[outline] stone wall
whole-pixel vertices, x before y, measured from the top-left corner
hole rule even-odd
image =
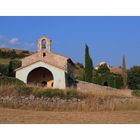
[[[111,93],[117,94],[121,94],[129,97],[133,96],[131,94],[131,90],[127,89],[117,89],[106,86],[103,86],[95,84],[82,81],[77,80],[76,86],[77,84],[77,90],[82,91],[80,92],[90,93],[101,94],[99,93],[104,94],[108,93],[111,94],[109,93],[113,94]]]
[[[58,110],[56,109],[60,110],[62,109],[62,111],[65,107],[69,107],[71,105],[79,105],[84,103],[84,100],[79,99],[77,98],[67,99],[63,99],[59,97],[37,97],[31,94],[31,95],[26,96],[22,95],[21,96],[17,96],[11,95],[13,96],[8,96],[0,95],[0,105],[1,107],[16,108],[26,109],[43,110]]]
[[[2,94],[4,95],[0,95],[0,107],[12,108],[27,109],[37,110],[52,111],[108,111],[106,110],[110,111],[116,109],[114,108],[120,105],[125,105],[127,106],[131,104],[132,106],[132,107],[139,104],[140,103],[140,99],[138,98],[122,97],[118,97],[112,96],[112,98],[109,96],[94,96],[87,99],[72,98],[70,99],[63,99],[60,97],[37,97],[33,95],[32,94],[27,96],[23,95],[11,95],[13,96],[7,95],[9,96]],[[135,108],[138,109],[140,108]],[[129,107],[131,107],[130,105]]]

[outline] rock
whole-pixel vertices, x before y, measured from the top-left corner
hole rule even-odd
[[[66,102],[66,100],[60,99],[60,103],[62,103],[62,104]]]
[[[46,98],[48,99],[45,101],[49,102],[50,100],[50,98]]]
[[[73,100],[69,99],[68,98],[67,102],[71,102]]]
[[[9,98],[11,97],[7,96],[6,95],[5,100],[9,100]]]
[[[53,97],[52,100],[52,102],[56,102],[56,98]]]
[[[56,97],[57,102],[59,100],[61,99],[58,97]]]
[[[30,95],[29,98],[30,100],[34,100],[35,98],[35,96],[34,95]]]
[[[76,100],[79,102],[82,100],[78,99]]]
[[[27,101],[30,99],[27,97],[24,99]]]
[[[26,96],[21,96],[21,99],[24,99],[25,97]]]
[[[73,102],[77,102],[77,98],[73,98],[72,100]]]

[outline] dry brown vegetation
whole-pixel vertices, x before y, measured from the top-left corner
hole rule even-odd
[[[36,110],[55,111],[81,111],[85,112],[98,111],[111,111],[130,110],[140,110],[140,98],[137,98],[129,95],[132,95],[127,91],[126,93],[128,94],[122,93],[124,94],[120,93],[124,91],[121,91],[119,94],[117,90],[117,93],[112,93],[112,91],[97,92],[95,91],[91,93],[80,93],[75,91],[71,91],[73,92],[77,94],[82,97],[81,101],[72,103],[73,102],[65,102],[63,103],[57,102],[50,105],[42,103],[42,101],[39,102],[31,101],[33,103],[24,105],[19,105],[19,103],[15,102],[14,103],[12,102],[7,101],[3,103],[0,103],[0,106],[3,107],[13,108],[16,109],[16,108],[23,109]],[[15,87],[13,86],[0,86],[0,95],[3,96],[28,96],[30,95],[19,94]],[[43,92],[47,90],[48,89],[42,89],[33,87],[32,94],[36,96],[36,92],[41,91],[39,92]],[[70,91],[70,89],[66,89],[68,90],[62,90],[62,91],[65,95],[66,91]],[[53,97],[55,97],[55,94],[53,94]],[[75,98],[75,94],[74,93],[74,97],[71,98]],[[58,97],[60,95],[59,93]]]
[[[65,123],[86,123],[84,124],[91,123],[101,123],[99,124],[106,123],[116,123],[114,124],[123,123],[140,123],[140,98],[131,96],[131,92],[126,90],[119,92],[119,93],[114,91],[113,93],[109,90],[105,92],[104,93],[101,89],[101,92],[97,91],[95,91],[91,93],[78,93],[80,96],[80,94],[84,95],[85,98],[80,101],[82,102],[74,103],[69,103],[61,104],[57,103],[52,106],[44,106],[41,104],[36,104],[23,106],[19,106],[19,104],[12,104],[9,102],[4,103],[6,104],[0,104],[0,123],[54,123],[52,124],[58,123],[56,124]],[[23,96],[19,94],[15,87],[10,85],[8,86],[0,86],[0,96]],[[32,94],[37,92],[38,91],[44,92],[47,89],[41,89],[34,87],[33,92]],[[66,94],[66,90],[62,91]],[[26,95],[24,96],[29,96],[30,95]]]
[[[46,123],[53,124],[94,124],[136,124],[140,123],[140,111],[123,111],[105,112],[60,112],[42,111],[23,110],[17,109],[12,109],[0,108],[0,123],[3,124],[8,123],[12,124],[14,123],[19,124],[23,123],[38,124],[42,124]]]

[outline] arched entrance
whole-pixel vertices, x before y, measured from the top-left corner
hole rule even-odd
[[[42,67],[40,67],[33,69],[28,75],[27,80],[27,84],[29,84],[39,86],[46,87],[50,88],[53,87],[53,82],[54,80],[52,72],[47,69]]]

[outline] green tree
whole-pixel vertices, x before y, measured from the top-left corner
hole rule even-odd
[[[108,68],[107,64],[104,64],[100,66],[99,67],[97,71],[97,72],[102,74],[103,73],[110,73],[110,69]]]
[[[10,56],[8,56],[12,59],[16,58],[17,56],[16,52],[13,48],[10,52]]]
[[[16,69],[21,66],[21,61],[13,60],[12,59],[9,63],[9,76],[11,77],[15,77],[15,69]]]
[[[120,88],[118,89],[122,88],[123,84],[123,80],[121,75],[115,74],[110,72],[110,70],[107,65],[108,64],[104,64],[100,66],[99,66],[98,70],[94,71],[93,82],[100,85],[105,86],[109,86],[115,88]]]
[[[7,64],[0,64],[0,72],[2,75],[3,76],[8,76],[9,74],[9,65]]]
[[[127,88],[127,78],[126,65],[125,56],[123,56],[122,63],[122,72],[123,82],[124,88]]]
[[[84,76],[84,80],[88,82],[92,82],[93,74],[93,63],[91,58],[89,54],[89,50],[88,45],[86,45],[85,50],[85,69]]]
[[[128,87],[131,89],[139,89],[140,91],[140,66],[135,66],[131,68],[127,71],[128,77]]]

